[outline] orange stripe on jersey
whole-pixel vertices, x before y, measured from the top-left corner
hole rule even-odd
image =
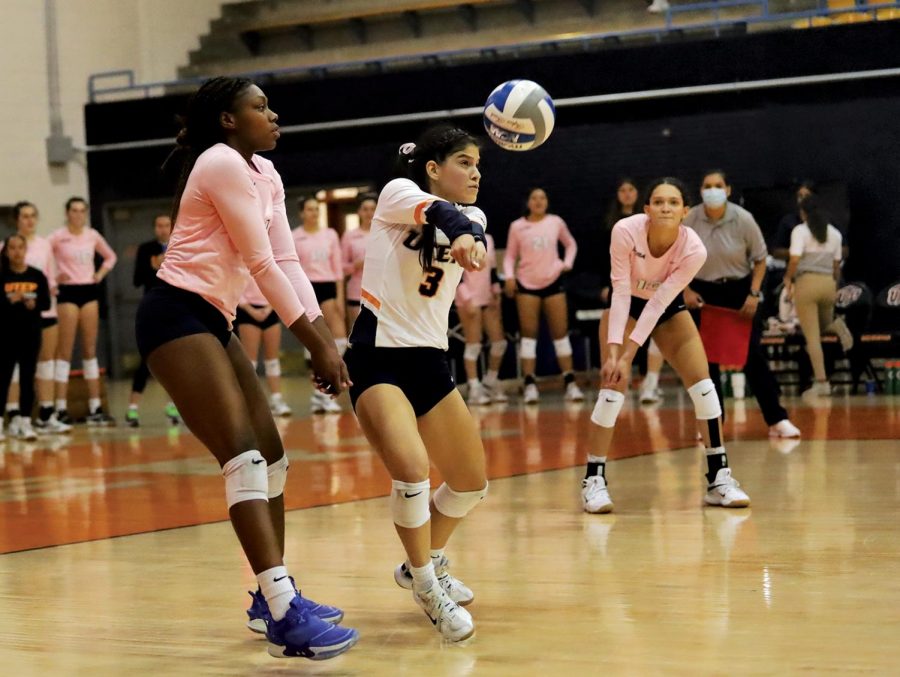
[[[381,303],[376,297],[366,290],[362,288],[361,293],[361,297],[371,303],[375,308],[380,310],[381,306]]]
[[[423,225],[425,222],[424,212],[427,207],[431,204],[427,201],[423,202],[416,206],[414,213],[414,218],[417,225]]]

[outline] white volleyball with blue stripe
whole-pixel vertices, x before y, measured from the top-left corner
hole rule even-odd
[[[489,96],[484,107],[483,122],[490,138],[504,149],[514,151],[526,151],[536,148],[546,141],[554,128],[555,120],[555,107],[552,99],[542,87],[533,81],[520,79],[507,81],[494,89]]]

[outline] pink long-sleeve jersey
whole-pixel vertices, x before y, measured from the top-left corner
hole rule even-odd
[[[528,289],[540,289],[548,286],[558,279],[564,268],[572,268],[577,252],[577,244],[563,219],[556,215],[547,214],[542,220],[533,222],[524,217],[518,219],[510,225],[504,261],[504,274],[506,279],[517,279],[522,286]],[[558,243],[562,243],[565,250],[564,259],[560,260],[558,253]]]
[[[489,305],[495,293],[499,293],[500,289],[493,289],[492,271],[496,269],[496,254],[493,239],[490,234],[486,234],[486,252],[485,265],[478,271],[463,271],[462,279],[456,291],[455,302],[458,306],[470,306],[483,307]]]
[[[343,264],[339,237],[336,231],[330,228],[323,228],[312,233],[307,232],[303,227],[292,230],[292,235],[296,251],[304,270],[312,282],[335,282],[343,279]]]
[[[237,151],[222,143],[210,147],[200,155],[189,177],[180,203],[178,215],[158,277],[172,285],[198,294],[222,312],[231,324],[235,316],[236,308],[251,276],[283,322],[289,326],[303,314],[312,322],[321,314],[313,289],[297,258],[285,209],[283,184],[271,161],[254,154],[251,167]]]
[[[361,297],[362,268],[356,269],[357,264],[365,261],[366,248],[371,230],[356,229],[344,233],[341,242],[344,270],[344,275],[350,277],[347,283],[346,296],[347,300],[360,301]]]
[[[250,278],[242,294],[239,302],[242,304],[247,304],[258,307],[270,305],[264,294],[262,292],[256,282],[251,278]]]
[[[96,253],[100,254],[103,260],[100,268],[109,271],[115,266],[118,257],[100,233],[90,227],[84,227],[79,235],[72,234],[66,226],[53,232],[49,237],[50,243],[57,268],[57,280],[59,284],[72,285],[87,285],[95,283],[94,277],[95,273],[94,258]]]
[[[706,260],[706,249],[695,231],[682,225],[675,241],[660,258],[651,256],[649,245],[649,217],[641,213],[618,221],[613,228],[610,248],[612,292],[608,338],[609,343],[622,345],[632,296],[648,300],[629,338],[642,345],[655,327],[663,312],[681,291],[689,284]]]

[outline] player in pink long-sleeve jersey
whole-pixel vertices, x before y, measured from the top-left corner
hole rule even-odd
[[[57,417],[65,424],[70,423],[67,413],[67,388],[71,361],[77,330],[80,334],[83,371],[89,394],[89,413],[87,419],[89,425],[114,425],[114,419],[102,410],[99,376],[99,365],[96,355],[96,348],[99,323],[99,309],[100,283],[116,264],[117,256],[100,233],[88,225],[88,203],[80,197],[72,197],[66,203],[66,226],[52,233],[49,238],[57,266],[59,334],[54,373],[56,383]],[[103,259],[101,266],[96,270],[94,259],[98,253]]]
[[[361,293],[362,277],[367,245],[371,231],[371,227],[376,207],[377,196],[372,194],[365,194],[360,198],[357,212],[359,219],[359,228],[345,232],[341,240],[341,245],[346,285],[347,326],[351,326],[359,314],[361,306]]]
[[[350,385],[347,370],[324,323],[310,283],[299,264],[287,220],[282,181],[271,162],[255,154],[275,147],[279,135],[276,116],[261,89],[244,78],[218,77],[204,83],[190,101],[177,146],[165,164],[179,173],[173,218],[174,228],[157,276],[162,281],[144,295],[137,311],[135,326],[139,351],[153,374],[170,395],[187,426],[214,455],[222,467],[231,522],[260,586],[248,612],[250,629],[267,634],[269,654],[278,657],[330,658],[346,651],[359,639],[357,631],[337,626],[344,612],[301,597],[284,565],[284,489],[287,479],[288,461],[264,393],[238,338],[231,331],[240,297],[251,277],[291,332],[310,350],[317,382],[322,389],[337,395]]]
[[[500,309],[500,297],[501,289],[496,273],[496,254],[492,236],[486,233],[486,265],[481,269],[474,271],[464,271],[461,282],[456,291],[455,304],[462,324],[465,341],[464,362],[468,385],[467,402],[471,405],[485,405],[495,402],[504,402],[508,400],[498,381],[499,367],[507,348]],[[488,335],[490,343],[488,367],[483,382],[478,379],[478,360],[482,353],[484,332]]]
[[[270,407],[274,416],[290,416],[292,411],[284,399],[281,389],[281,365],[280,361],[281,327],[277,314],[252,278],[243,293],[237,308],[235,324],[241,342],[254,369],[257,370],[259,348],[262,343],[264,354],[264,371],[271,396]]]
[[[44,273],[47,279],[51,296],[51,308],[41,313],[42,322],[41,343],[36,370],[36,388],[40,406],[38,419],[34,422],[34,426],[40,433],[63,433],[71,431],[71,426],[58,421],[54,407],[54,360],[57,348],[58,336],[58,319],[56,303],[56,266],[51,245],[49,240],[36,234],[38,211],[33,202],[21,201],[12,208],[18,234],[26,238],[27,244],[26,264]],[[18,369],[13,376],[13,382],[9,391],[7,410],[13,417],[19,410]],[[14,436],[17,432],[11,424],[10,431]]]
[[[347,335],[344,314],[344,268],[339,236],[336,231],[329,227],[321,228],[319,222],[319,201],[312,196],[298,200],[302,225],[291,232],[299,259],[312,284],[327,325],[341,354],[347,349]],[[315,390],[311,396],[311,413],[339,413],[342,407],[334,400]]]
[[[610,247],[612,294],[610,310],[602,318],[599,333],[601,353],[601,389],[590,420],[597,425],[593,452],[588,457],[586,476],[582,483],[583,510],[590,513],[606,513],[613,509],[605,478],[605,465],[617,418],[624,403],[624,393],[630,379],[632,361],[639,347],[652,336],[662,354],[678,374],[692,399],[706,449],[708,486],[704,499],[707,504],[734,508],[749,506],[750,499],[731,475],[721,434],[721,409],[698,330],[686,309],[682,293],[706,260],[706,250],[696,233],[682,224],[688,208],[684,186],[675,178],[662,178],[652,183],[648,189],[643,213],[620,220],[613,228]]]
[[[537,350],[537,340],[541,311],[546,316],[559,366],[563,373],[566,401],[583,401],[583,394],[575,382],[571,345],[568,335],[568,316],[566,296],[560,281],[561,273],[571,270],[577,253],[577,245],[564,221],[557,215],[548,213],[548,196],[542,188],[535,188],[530,191],[527,202],[527,215],[510,224],[504,261],[505,291],[510,298],[516,297],[521,334],[520,349],[525,386],[524,398],[525,404],[538,403],[539,395],[534,375]],[[559,258],[557,246],[561,243],[565,250],[564,259]]]

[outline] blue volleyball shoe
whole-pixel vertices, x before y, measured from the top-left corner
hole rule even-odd
[[[349,650],[359,640],[359,634],[355,629],[343,627],[329,623],[310,613],[299,594],[291,602],[285,617],[278,621],[267,618],[266,636],[268,641],[268,652],[272,657],[283,658],[303,657],[312,660],[326,660],[337,656]]]
[[[248,591],[252,599],[251,607],[247,610],[248,619],[247,626],[251,631],[260,634],[266,634],[267,621],[271,620],[268,605],[263,594],[258,588],[255,592]],[[319,604],[298,594],[298,598],[302,607],[313,616],[332,624],[337,624],[344,618],[344,612],[340,609],[332,606]]]

